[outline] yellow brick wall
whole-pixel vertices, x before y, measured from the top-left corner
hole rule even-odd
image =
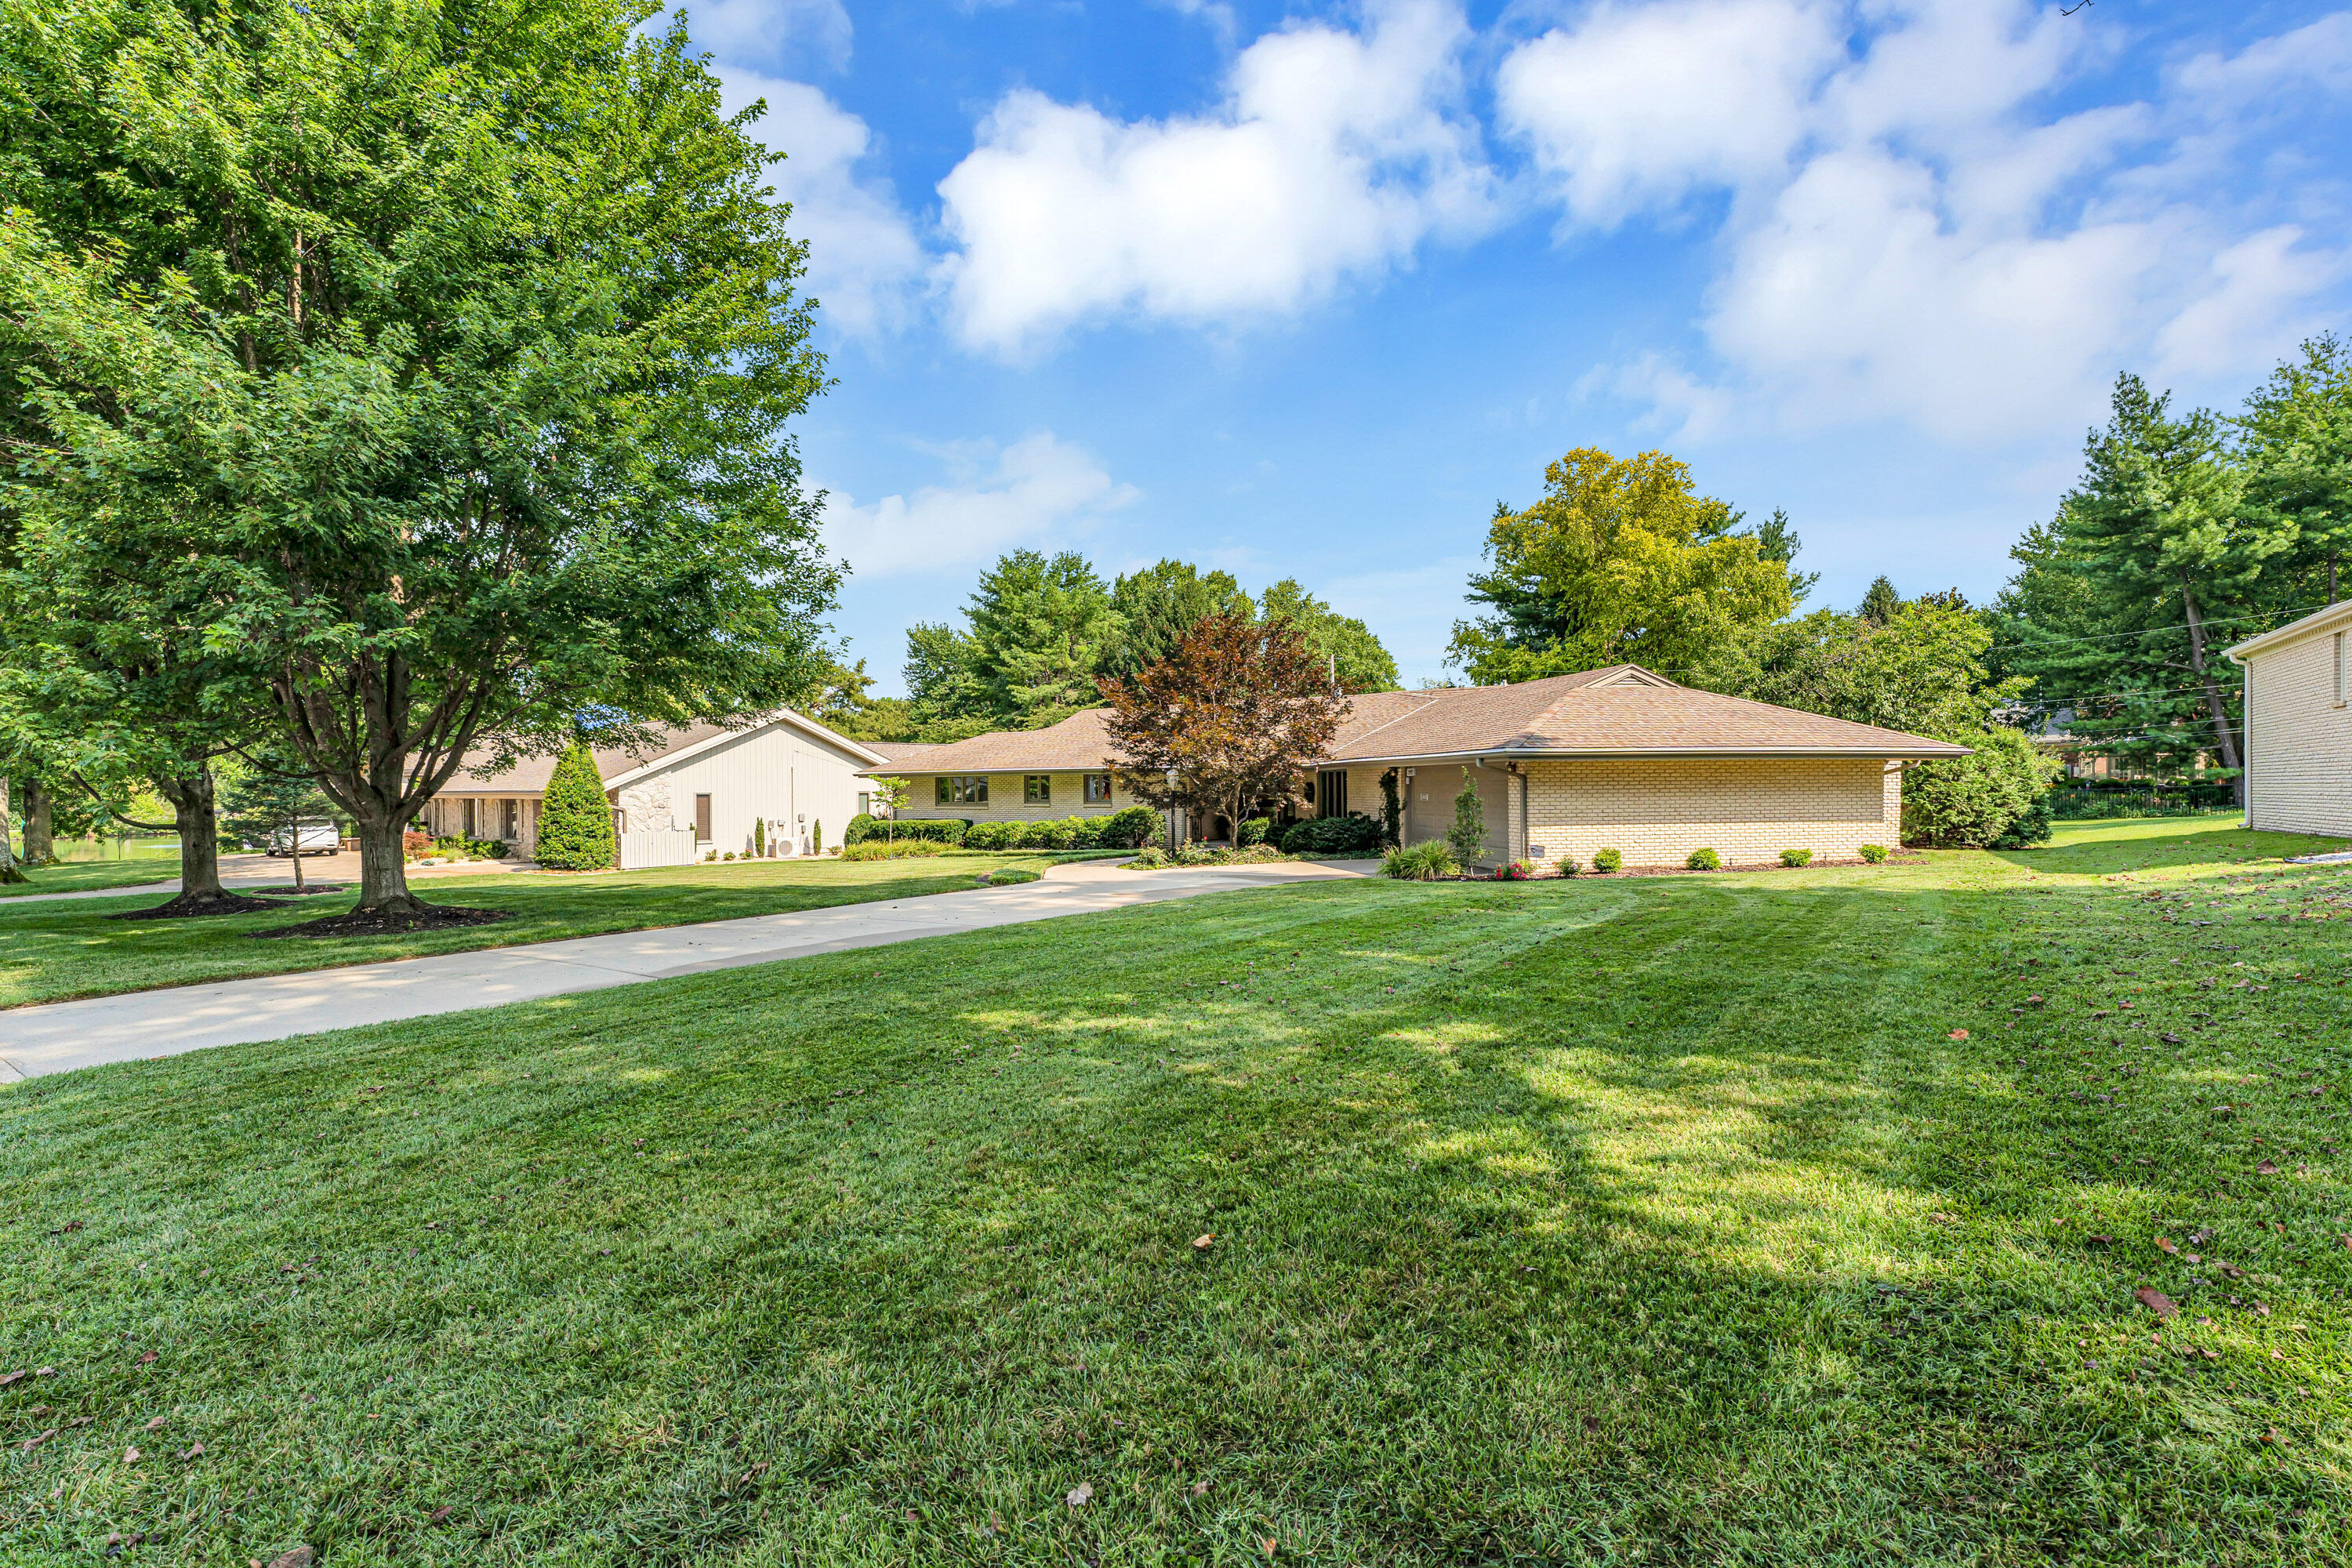
[[[1547,862],[1570,854],[1589,868],[1598,848],[1617,847],[1627,866],[1680,866],[1695,847],[1714,847],[1727,864],[1772,864],[1785,848],[1811,849],[1817,860],[1853,860],[1864,842],[1893,846],[1899,841],[1899,767],[1878,759],[1727,758],[1591,760],[1524,763],[1527,794],[1524,839],[1514,824],[1512,852],[1529,855],[1531,846],[1542,846]]]
[[[900,815],[907,819],[971,819],[976,823],[991,821],[1058,821],[1073,816],[1104,816],[1139,802],[1114,777],[1111,804],[1086,805],[1083,800],[1083,775],[1076,772],[1052,772],[1051,803],[1042,805],[1026,804],[1024,797],[1025,773],[991,772],[988,776],[990,798],[986,805],[937,804],[935,774],[901,773],[910,783],[908,802]]]
[[[2337,703],[2335,637],[2341,628],[2329,626],[2283,646],[2252,654],[2246,666],[2248,820],[2254,828],[2352,837],[2352,708]],[[2352,685],[2352,668],[2345,675]]]

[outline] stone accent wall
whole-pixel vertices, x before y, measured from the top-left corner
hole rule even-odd
[[[667,773],[658,773],[618,791],[616,804],[625,815],[624,818],[630,831],[665,831],[693,828],[691,802],[674,802],[671,776]]]
[[[1724,758],[1592,760],[1526,763],[1525,837],[1514,823],[1512,851],[1528,855],[1540,845],[1546,862],[1570,854],[1589,868],[1598,848],[1617,847],[1628,867],[1680,866],[1693,848],[1713,847],[1727,864],[1772,864],[1785,847],[1811,849],[1817,860],[1853,860],[1864,842],[1893,846],[1899,842],[1899,765],[1877,759]]]

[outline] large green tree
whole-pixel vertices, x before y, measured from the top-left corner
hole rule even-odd
[[[994,712],[1015,723],[1029,722],[1045,714],[1063,712],[1096,702],[1095,679],[1112,658],[1122,629],[1107,584],[1078,552],[1061,552],[1049,558],[1034,551],[1020,550],[1006,555],[982,575],[967,608],[972,647],[972,669]]]
[[[1980,730],[2027,685],[2023,679],[1996,679],[1985,665],[1993,635],[1979,616],[1937,595],[1881,610],[1885,619],[1826,610],[1751,629],[1720,648],[1691,676],[1692,684],[1745,698],[1939,739],[1959,740]]]
[[[327,0],[280,8],[26,0],[7,10],[0,103],[0,345],[21,474],[10,546],[32,575],[79,556],[168,562],[210,592],[204,646],[256,690],[273,740],[299,758],[360,831],[364,912],[423,917],[402,876],[401,832],[476,746],[499,755],[559,744],[583,723],[609,733],[758,710],[808,689],[821,655],[814,626],[835,587],[785,424],[823,385],[785,211],[762,184],[769,155],[719,109],[719,83],[643,0]],[[96,472],[113,491],[169,499],[121,511],[76,505],[68,475]]]
[[[1233,575],[1221,570],[1203,573],[1192,563],[1164,558],[1150,567],[1119,576],[1113,586],[1109,604],[1120,621],[1120,632],[1099,673],[1128,677],[1171,656],[1198,622],[1214,614],[1253,617],[1256,609]]]
[[[1265,621],[1286,620],[1297,632],[1307,653],[1322,662],[1344,693],[1397,690],[1401,683],[1395,659],[1360,618],[1339,616],[1328,605],[1308,594],[1296,579],[1285,579],[1267,587],[1260,597],[1260,618]]]
[[[2352,350],[2334,335],[2322,335],[2303,344],[2298,356],[2280,364],[2233,422],[2247,474],[2249,508],[2266,524],[2291,529],[2298,601],[2333,603],[2342,596],[2343,574],[2352,559]]]
[[[1522,511],[1498,506],[1486,543],[1489,569],[1471,578],[1468,597],[1491,612],[1456,626],[1448,657],[1481,685],[1510,682],[1628,661],[1678,677],[1696,668],[1743,629],[1777,621],[1791,610],[1796,595],[1788,560],[1766,552],[1757,533],[1739,530],[1740,515],[1722,500],[1699,495],[1685,465],[1660,451],[1622,459],[1595,448],[1580,448],[1549,466],[1544,497]],[[1794,554],[1782,517],[1774,546]]]
[[[2238,800],[2243,804],[2242,689],[2221,656],[2221,647],[2294,609],[2299,532],[2295,523],[2248,502],[2245,468],[2225,446],[2222,422],[2206,410],[2175,414],[2168,399],[2128,374],[2116,381],[2108,424],[2089,437],[2081,479],[2065,497],[2051,527],[2014,552],[2024,569],[1997,606],[2001,668],[2034,678],[2033,702],[2064,719],[2070,734],[2118,754],[2174,764],[2208,752],[2233,775]]]

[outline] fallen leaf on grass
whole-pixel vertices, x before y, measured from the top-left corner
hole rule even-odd
[[[141,1450],[134,1447],[131,1447],[126,1448],[122,1462],[127,1465],[138,1463],[142,1457]]]
[[[274,1560],[268,1568],[310,1568],[315,1560],[313,1550],[308,1544],[294,1547]]]
[[[1956,1040],[1967,1040],[1969,1037],[1969,1032],[1965,1028],[1958,1028],[1949,1032],[1948,1037]]]
[[[2168,1319],[2176,1315],[2178,1310],[2175,1304],[2162,1293],[2149,1287],[2142,1287],[2136,1290],[2135,1297],[2141,1304],[2152,1311],[2160,1319]]]
[[[2255,1167],[2257,1173],[2268,1175],[2276,1173],[2277,1168],[2272,1161],[2260,1161]]]
[[[26,1377],[29,1373],[26,1370],[19,1369],[0,1375],[0,1387],[5,1387]]]
[[[58,1428],[50,1428],[34,1436],[19,1441],[16,1446],[19,1451],[28,1451],[57,1435]]]
[[[1092,1500],[1093,1492],[1090,1483],[1081,1482],[1078,1486],[1071,1489],[1066,1496],[1066,1503],[1072,1509],[1083,1508]]]
[[[145,1365],[152,1363],[158,1359],[158,1352],[150,1349],[138,1358],[139,1364]]]
[[[166,1422],[168,1417],[162,1415],[157,1415],[145,1424],[145,1429],[152,1432],[160,1429]]]
[[[203,1456],[205,1450],[202,1442],[198,1441],[189,1449],[182,1453],[180,1457],[184,1460],[191,1460]]]
[[[452,1505],[443,1505],[434,1510],[429,1515],[427,1522],[431,1524],[438,1524],[446,1521],[453,1510]]]
[[[1213,1233],[1207,1233],[1194,1238],[1191,1245],[1196,1252],[1204,1252],[1211,1247],[1214,1240]]]
[[[1210,1488],[1211,1482],[1204,1479],[1194,1483],[1192,1489],[1192,1495],[1198,1497],[1205,1494]]]
[[[2155,1237],[2155,1245],[2161,1250],[2168,1254],[2178,1254],[2179,1249],[2176,1244],[2162,1236]]]

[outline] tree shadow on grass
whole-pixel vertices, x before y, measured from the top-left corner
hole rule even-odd
[[[1869,886],[1691,881],[1655,888],[1286,889],[812,960],[480,1015],[46,1080],[0,1100],[43,1321],[11,1322],[0,1355],[53,1361],[95,1411],[168,1409],[205,1425],[207,1455],[173,1501],[102,1479],[70,1521],[30,1508],[47,1468],[0,1489],[0,1505],[46,1542],[106,1519],[185,1543],[232,1506],[256,1531],[332,1535],[337,1561],[512,1561],[559,1549],[578,1562],[1265,1561],[1264,1541],[1308,1562],[2324,1560],[2341,1539],[2333,1460],[2293,1399],[2233,1347],[2218,1377],[2057,1366],[2082,1330],[2122,1327],[2137,1260],[2042,1240],[2045,1204],[2077,1158],[2001,1076],[2000,963],[2047,927],[2105,942],[2116,905],[2091,889],[2033,900]],[[2263,1448],[2242,1427],[2256,1395],[2310,1447]],[[110,1424],[60,1444],[49,1464],[119,1453]],[[2294,1310],[2331,1334],[2340,1312],[2312,1291]]]

